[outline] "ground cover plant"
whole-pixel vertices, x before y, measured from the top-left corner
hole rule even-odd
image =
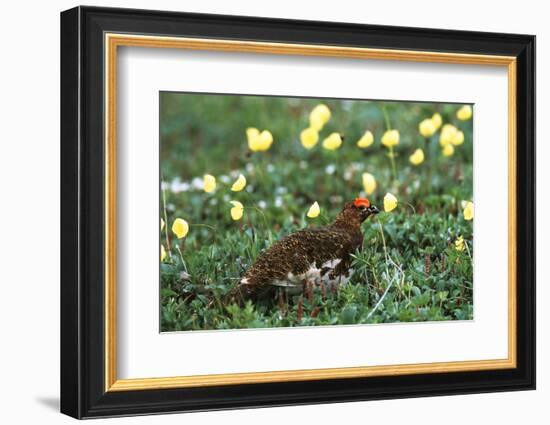
[[[473,242],[472,109],[469,105],[180,93],[164,92],[160,93],[161,182],[160,223],[160,287],[161,331],[175,331],[450,320],[473,319]],[[300,294],[277,288],[265,299],[233,303],[227,297],[259,254],[284,236],[299,229],[328,225],[342,209],[345,202],[360,196],[367,198],[383,212],[363,223],[364,248],[353,253],[353,275],[347,286],[306,285]]]

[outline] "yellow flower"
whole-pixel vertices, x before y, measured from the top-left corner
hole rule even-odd
[[[273,137],[270,131],[266,130],[265,130],[260,133],[259,137],[261,144],[261,150],[267,150],[269,149],[273,142]]]
[[[166,253],[165,249],[163,245],[160,245],[160,261],[163,262],[166,257]]]
[[[256,128],[250,127],[246,129],[246,133],[249,146],[255,138],[259,136],[260,133],[258,129]]]
[[[383,145],[389,148],[399,144],[400,135],[398,130],[387,130],[382,137],[381,142]]]
[[[423,162],[425,157],[422,149],[419,148],[415,150],[415,151],[409,158],[410,162],[414,165],[418,165],[422,163]]]
[[[464,140],[464,134],[460,131],[454,126],[450,124],[445,124],[441,130],[440,139],[440,146],[444,147],[451,144],[456,145],[460,145]]]
[[[248,128],[247,131],[248,145],[250,150],[254,152],[263,151],[268,150],[271,146],[273,142],[273,137],[270,131],[264,130],[260,133],[258,129],[252,128]]]
[[[458,119],[464,121],[468,120],[472,117],[473,113],[472,108],[470,105],[464,105],[459,109],[457,110],[456,115]]]
[[[244,208],[243,204],[237,201],[230,201],[230,202],[233,206],[230,211],[231,217],[232,219],[236,221],[242,218],[244,212]]]
[[[160,220],[160,231],[162,231],[165,225],[165,223],[163,219],[161,217]]]
[[[177,218],[174,222],[172,226],[172,232],[176,235],[178,239],[180,239],[184,237],[188,234],[189,230],[189,226],[186,220],[185,220],[181,218]]]
[[[205,192],[209,193],[213,192],[216,188],[216,181],[215,177],[209,174],[205,174],[203,180],[203,187]]]
[[[318,131],[320,131],[323,127],[330,119],[331,115],[331,111],[327,106],[323,104],[318,104],[311,112],[309,118],[311,127]]]
[[[452,144],[447,144],[449,145],[445,145],[442,150],[442,154],[446,157],[449,157],[453,155],[454,153],[454,148]]]
[[[473,219],[474,217],[474,206],[473,202],[467,202],[465,207],[464,208],[463,213],[464,219],[469,221]]]
[[[439,113],[435,113],[431,118],[437,130],[441,127],[442,123],[442,118],[440,114]]]
[[[365,192],[369,195],[373,193],[376,189],[377,185],[375,177],[372,174],[368,173],[363,173],[362,176],[362,182]]]
[[[461,145],[464,141],[464,133],[461,131],[457,131],[457,134],[456,132],[455,137],[452,142],[455,146]]]
[[[303,130],[300,135],[300,141],[304,148],[309,149],[313,148],[318,142],[319,138],[319,136],[318,131],[314,128],[310,127]]]
[[[241,173],[238,178],[234,183],[231,188],[231,191],[238,192],[242,190],[243,190],[247,183],[246,179]]]
[[[323,147],[328,150],[335,150],[339,148],[342,144],[342,138],[340,134],[335,132],[329,135],[323,142]]]
[[[456,250],[461,252],[464,251],[465,247],[465,242],[462,236],[460,236],[456,239],[455,244],[455,248]]]
[[[437,128],[435,122],[430,118],[426,119],[425,119],[419,123],[419,132],[422,136],[427,138],[432,136],[437,130]]]
[[[398,203],[397,199],[394,195],[390,193],[386,193],[384,197],[384,211],[389,212],[396,208]]]
[[[317,115],[311,115],[311,113],[309,119],[310,127],[316,131],[321,131],[324,126],[324,123],[321,116]]]
[[[320,213],[320,209],[319,205],[317,201],[315,201],[310,207],[307,213],[307,217],[312,218],[316,218]]]
[[[366,131],[361,138],[357,141],[357,146],[361,148],[366,148],[372,145],[374,141],[374,137],[372,132],[370,131]]]

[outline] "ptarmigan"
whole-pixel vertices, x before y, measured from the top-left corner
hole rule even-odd
[[[275,243],[258,257],[256,261],[246,272],[234,290],[230,294],[232,299],[250,299],[274,287],[283,287],[301,289],[307,281],[317,284],[323,283],[328,286],[347,283],[353,272],[351,268],[352,260],[351,254],[362,247],[363,237],[361,230],[361,224],[370,216],[379,213],[378,207],[370,205],[369,199],[357,198],[352,202],[346,203],[343,209],[329,226],[304,229],[288,235]]]

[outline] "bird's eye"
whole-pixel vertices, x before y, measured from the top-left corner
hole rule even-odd
[[[366,207],[363,205],[362,205],[358,208],[362,211],[366,210]]]

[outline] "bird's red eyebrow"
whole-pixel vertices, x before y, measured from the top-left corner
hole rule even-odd
[[[367,207],[367,209],[370,205],[370,203],[368,199],[364,198],[356,198],[354,201],[354,206],[358,207],[363,206]]]

